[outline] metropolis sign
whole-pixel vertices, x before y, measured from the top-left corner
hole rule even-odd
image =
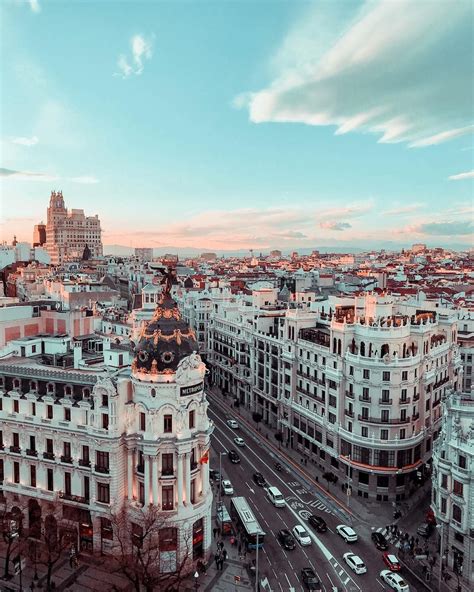
[[[185,396],[192,395],[198,393],[202,390],[204,386],[203,382],[198,383],[198,384],[185,387],[181,388],[180,391],[180,396]]]

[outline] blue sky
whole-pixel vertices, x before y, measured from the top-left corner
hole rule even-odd
[[[31,240],[32,225],[44,218],[51,189],[62,189],[68,206],[100,214],[106,244],[195,247],[210,249],[296,249],[323,245],[369,247],[422,241],[431,244],[468,244],[472,242],[473,164],[472,6],[470,2],[377,2],[219,1],[215,2],[5,1],[1,5],[2,80],[1,137],[1,210],[3,239]]]

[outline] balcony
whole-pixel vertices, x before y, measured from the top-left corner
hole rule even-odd
[[[350,411],[352,410],[345,409],[344,414],[345,412],[345,415],[351,418],[354,418],[354,411]]]
[[[161,476],[166,478],[167,477],[174,477],[174,469],[172,468],[163,468],[161,472]]]
[[[198,463],[196,462],[190,462],[190,468],[191,472],[196,470],[198,467]]]
[[[44,452],[43,454],[43,458],[46,460],[55,460],[55,454],[52,452]]]
[[[136,469],[137,473],[142,474],[144,474],[144,464],[138,464],[136,467]]]
[[[379,400],[379,404],[382,405],[391,405],[393,403],[393,399],[386,399],[380,398]]]
[[[38,454],[37,450],[33,449],[27,449],[26,451],[26,455],[36,457],[38,456]]]
[[[21,448],[18,446],[12,446],[14,445],[10,446],[10,452],[18,454],[21,454]]]
[[[420,415],[419,413],[416,413],[412,415],[412,421],[415,421],[419,419]]]
[[[90,498],[87,497],[87,498],[83,496],[73,495],[69,493],[59,492],[59,498],[65,500],[81,504],[86,504],[87,506],[90,502]]]
[[[95,471],[104,474],[109,474],[109,467],[107,466],[95,464]]]
[[[358,400],[365,403],[370,403],[371,401],[371,396],[359,395]]]
[[[61,455],[60,459],[62,463],[71,464],[73,463],[73,460],[71,456],[65,455]]]
[[[433,401],[432,408],[438,407],[437,406],[441,403],[441,399],[440,399]]]
[[[354,399],[354,393],[350,391],[345,391],[345,396],[350,399]]]
[[[411,399],[409,396],[408,398],[402,399],[399,400],[399,404],[402,405],[406,404],[410,404],[411,400]]]
[[[91,463],[90,460],[84,459],[79,459],[79,466],[87,468],[89,468],[91,467]]]
[[[403,418],[393,418],[384,420],[379,417],[366,417],[359,414],[358,417],[359,421],[362,421],[370,423],[385,425],[390,425],[405,424],[410,422],[410,418],[401,419]]]

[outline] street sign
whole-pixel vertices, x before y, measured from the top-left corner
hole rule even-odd
[[[352,491],[351,487],[347,487],[346,491],[346,495],[349,497],[350,495],[351,497]]]

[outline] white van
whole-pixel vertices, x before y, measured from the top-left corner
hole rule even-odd
[[[267,491],[267,495],[268,497],[275,507],[283,507],[286,505],[285,500],[282,494],[277,487],[270,486]]]

